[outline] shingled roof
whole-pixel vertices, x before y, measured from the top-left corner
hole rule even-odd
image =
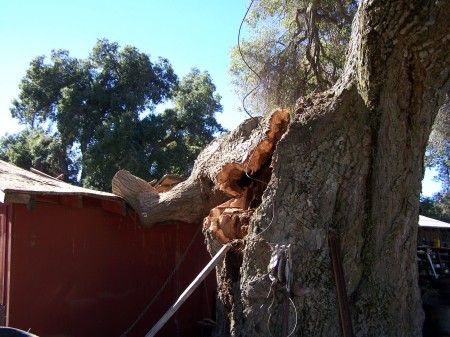
[[[122,198],[114,194],[110,193],[92,190],[72,185],[51,177],[34,173],[17,167],[6,162],[0,160],[0,202],[7,203],[5,202],[28,203],[32,195],[51,195],[74,196],[86,196],[104,200],[119,201],[124,202]]]

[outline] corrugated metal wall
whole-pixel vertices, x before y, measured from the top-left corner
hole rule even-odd
[[[10,325],[45,337],[68,336],[118,336],[127,330],[165,282],[196,232],[197,226],[186,224],[172,224],[143,229],[129,216],[120,216],[95,206],[95,200],[91,200],[92,204],[84,202],[82,208],[65,206],[57,203],[36,203],[31,210],[19,204],[0,207],[1,213],[14,206],[14,218],[12,222],[10,283],[6,288],[10,299],[7,311]],[[200,233],[178,272],[152,307],[131,332],[128,336],[143,336],[162,315],[208,262],[210,258]],[[161,332],[158,336],[200,336],[202,332],[198,321],[204,318],[214,318],[215,275],[210,275]],[[2,254],[2,264],[8,256]]]

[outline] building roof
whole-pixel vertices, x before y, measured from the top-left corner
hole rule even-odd
[[[419,226],[422,227],[444,228],[450,228],[450,223],[445,222],[437,220],[427,217],[420,215],[419,218]]]
[[[160,193],[168,191],[170,191],[174,186],[183,181],[186,180],[185,178],[177,175],[170,174],[166,174],[158,181],[154,180],[154,184],[150,183],[156,190],[156,191]]]
[[[4,161],[0,161],[0,202],[4,203],[8,202],[27,203],[31,195],[54,195],[77,196],[87,196],[105,200],[120,201],[124,200],[117,195],[110,193],[97,191],[72,185],[51,177],[44,174],[38,174],[19,168]]]

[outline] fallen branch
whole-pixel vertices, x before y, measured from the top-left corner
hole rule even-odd
[[[112,187],[113,193],[124,198],[140,216],[141,224],[146,227],[161,223],[174,222],[201,223],[202,219],[209,214],[211,209],[233,198],[241,198],[252,181],[243,179],[244,176],[253,175],[265,165],[271,157],[277,142],[286,130],[289,120],[289,112],[285,109],[280,109],[265,117],[246,120],[234,131],[221,137],[210,144],[202,151],[197,159],[190,177],[186,180],[178,184],[170,191],[159,193],[152,185],[124,170],[119,171],[113,178]]]

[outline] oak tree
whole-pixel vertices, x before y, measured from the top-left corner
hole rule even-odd
[[[299,97],[310,93],[315,90],[322,91],[331,87],[340,75],[344,66],[346,49],[350,38],[352,20],[357,6],[357,0],[295,0],[291,1],[271,0],[255,0],[250,3],[249,12],[244,21],[246,34],[232,50],[230,71],[236,91],[247,102],[249,110],[256,112],[266,112],[278,106],[291,107]]]
[[[43,55],[34,59],[21,82],[19,97],[13,101],[12,115],[31,130],[38,128],[48,129],[47,136],[58,140],[58,148],[67,154],[66,160],[80,163],[74,177],[79,176],[82,186],[103,190],[110,190],[111,180],[115,172],[120,169],[127,169],[148,180],[159,178],[166,173],[189,175],[194,160],[201,149],[223,130],[215,118],[215,113],[221,112],[220,98],[208,73],[193,69],[180,82],[168,60],[160,57],[154,64],[148,55],[131,46],[122,47],[105,39],[100,39],[87,59],[72,58],[67,50],[53,50],[49,63]],[[24,131],[14,142],[22,140],[26,143],[31,131]],[[14,161],[14,156],[3,157],[19,165],[21,161]],[[163,102],[170,108],[155,109]]]
[[[449,24],[450,6],[449,1],[363,0],[359,4],[353,23],[345,64],[338,79],[329,89],[300,97],[290,115],[284,110],[276,110],[273,114],[248,120],[231,133],[211,143],[199,156],[189,179],[167,192],[159,194],[125,171],[119,171],[113,181],[113,190],[127,199],[140,215],[142,224],[148,226],[168,221],[183,221],[202,224],[209,249],[213,255],[223,243],[231,243],[233,247],[217,271],[219,286],[219,303],[217,310],[216,336],[285,336],[291,331],[294,336],[335,336],[348,335],[363,336],[421,336],[423,317],[422,304],[417,282],[416,250],[420,192],[426,145],[438,110],[448,98],[450,83]],[[273,256],[285,256],[288,244],[292,265],[289,293],[282,273],[276,277],[268,272]],[[336,287],[335,261],[341,261],[340,286]]]

